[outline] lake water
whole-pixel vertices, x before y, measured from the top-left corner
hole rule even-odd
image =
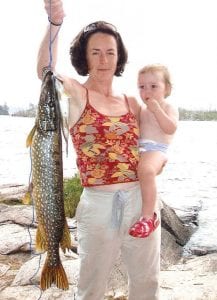
[[[0,185],[5,184],[9,184],[13,183],[20,184],[27,184],[28,186],[29,177],[31,170],[30,150],[25,145],[27,136],[34,125],[35,119],[33,118],[29,118],[6,116],[0,116],[0,180]],[[72,144],[69,140],[69,147],[68,156],[66,155],[65,148],[66,148],[64,143],[63,148],[63,152],[64,177],[71,177],[76,171],[76,164],[74,158],[74,151],[72,148]]]
[[[178,130],[169,153],[169,161],[163,172],[158,178],[158,189],[161,197],[167,204],[177,209],[185,209],[194,206],[202,206],[199,215],[199,227],[192,237],[187,246],[189,248],[196,246],[211,248],[217,248],[217,178],[217,140],[216,136],[217,130],[217,122],[180,121]],[[28,118],[5,116],[0,116],[0,186],[4,184],[23,184],[28,185],[31,168],[30,157],[30,152],[25,146],[26,137],[34,124],[34,119]],[[64,173],[64,177],[72,177],[76,172],[75,153],[70,140],[69,143],[69,153],[67,158],[64,147],[63,159]]]

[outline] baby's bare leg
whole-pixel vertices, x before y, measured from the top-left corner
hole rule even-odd
[[[159,151],[152,151],[148,152],[142,152],[140,158],[138,169],[138,174],[140,182],[142,195],[142,216],[148,219],[153,217],[154,211],[155,211],[157,194],[156,177],[161,171],[167,160],[165,155]]]

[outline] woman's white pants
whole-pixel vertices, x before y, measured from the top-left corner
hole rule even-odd
[[[159,299],[159,288],[160,254],[161,232],[160,226],[147,238],[135,238],[129,235],[128,231],[131,225],[137,221],[141,215],[141,195],[139,185],[129,190],[121,190],[114,192],[106,192],[91,188],[85,188],[83,192],[76,212],[78,241],[79,246],[78,249],[80,260],[80,265],[77,300],[103,300],[107,281],[111,270],[121,250],[122,259],[126,266],[128,274],[129,292],[128,300],[155,300]]]

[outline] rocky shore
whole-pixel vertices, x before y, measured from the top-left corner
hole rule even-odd
[[[0,300],[24,299],[29,300],[68,299],[72,300],[76,290],[77,278],[77,273],[79,261],[77,255],[72,252],[61,255],[62,262],[68,276],[70,287],[69,291],[63,291],[53,287],[42,293],[38,285],[39,283],[41,269],[45,256],[44,254],[38,256],[34,252],[34,240],[36,231],[37,223],[33,214],[33,207],[21,205],[20,201],[27,188],[24,186],[16,185],[12,186],[0,186],[0,223],[1,227],[0,236],[1,241],[0,246]],[[197,228],[197,218],[198,208],[190,209],[178,215],[174,210],[162,202],[162,234],[161,257],[161,274],[160,283],[162,300],[217,300],[217,253],[215,250],[211,253],[199,247],[190,255],[184,255],[183,248],[193,233]],[[116,299],[123,300],[127,299],[127,280],[126,271],[121,261],[121,256],[115,266],[110,277],[107,292],[105,299]],[[68,219],[72,238],[75,238],[76,232],[76,223],[74,219]]]

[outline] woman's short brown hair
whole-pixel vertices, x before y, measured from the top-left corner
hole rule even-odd
[[[114,76],[121,76],[124,71],[125,66],[128,58],[128,54],[121,37],[117,30],[115,26],[109,23],[102,21],[98,21],[88,25],[82,29],[72,42],[70,48],[70,56],[71,62],[78,74],[84,76],[88,75],[88,65],[86,55],[87,44],[89,39],[92,34],[99,32],[105,33],[113,36],[117,42],[118,58],[116,70]]]

